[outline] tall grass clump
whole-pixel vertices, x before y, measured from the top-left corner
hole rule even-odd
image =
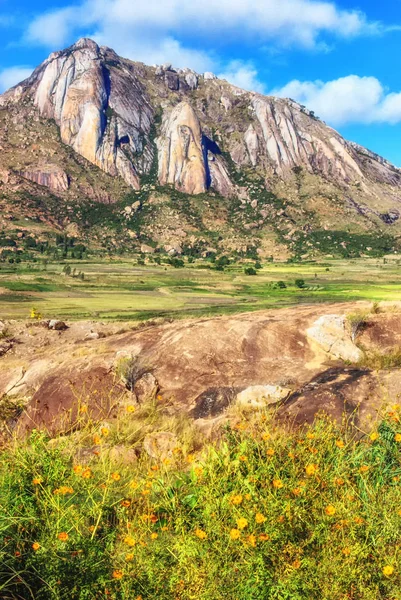
[[[159,461],[143,455],[131,463],[113,463],[102,449],[111,439],[104,426],[92,431],[94,448],[86,462],[78,461],[75,447],[67,437],[51,441],[43,434],[34,432],[26,443],[12,444],[1,452],[0,471],[0,598],[21,599],[210,600],[395,600],[401,598],[401,469],[400,456],[401,442],[400,407],[396,405],[372,433],[358,440],[352,430],[334,425],[323,417],[309,428],[287,431],[265,416],[250,420],[246,416],[234,426],[228,428],[219,443],[206,445],[196,456],[179,446]]]

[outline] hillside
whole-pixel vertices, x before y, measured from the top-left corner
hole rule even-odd
[[[42,244],[45,252],[54,246],[55,234],[62,233],[97,251],[183,254],[198,257],[212,253],[254,257],[296,258],[330,254],[343,256],[380,255],[398,249],[400,238],[401,171],[384,159],[343,138],[304,107],[292,101],[244,91],[209,73],[200,75],[188,69],[175,69],[170,65],[151,67],[119,57],[114,51],[83,38],[68,49],[51,54],[28,79],[0,96],[0,141],[1,243],[4,258]]]

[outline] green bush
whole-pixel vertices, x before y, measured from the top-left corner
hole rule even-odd
[[[257,275],[257,271],[252,267],[245,267],[244,269],[244,273],[247,275]]]

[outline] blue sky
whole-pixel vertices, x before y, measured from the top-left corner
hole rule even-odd
[[[33,3],[26,0],[0,0],[0,92],[21,80],[52,51],[65,47],[84,35],[111,47],[124,56],[151,64],[158,64],[169,61],[178,67],[188,66],[200,72],[210,70],[244,88],[291,97],[306,105],[346,137],[368,147],[401,167],[401,70],[398,63],[401,52],[401,0],[244,0],[203,0],[199,3],[187,0],[37,0]]]

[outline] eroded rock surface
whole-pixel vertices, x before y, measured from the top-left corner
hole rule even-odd
[[[105,337],[101,339],[84,340],[84,332],[93,328],[93,323],[69,323],[69,328],[60,335],[41,327],[16,329],[16,323],[6,324],[15,342],[11,350],[0,358],[0,394],[27,398],[28,408],[19,425],[22,431],[28,431],[35,427],[48,427],[54,431],[73,426],[79,411],[78,401],[88,406],[88,413],[101,419],[111,415],[117,407],[135,403],[135,396],[118,377],[117,366],[123,358],[130,358],[141,370],[135,381],[136,394],[146,393],[147,398],[157,396],[160,409],[173,413],[185,413],[197,420],[218,419],[239,398],[245,398],[248,408],[280,402],[280,413],[292,419],[309,420],[322,409],[340,420],[344,406],[353,418],[373,420],[384,402],[398,402],[401,382],[400,369],[377,371],[358,365],[352,366],[326,351],[338,340],[344,344],[343,321],[326,306],[301,307],[209,319],[189,320],[150,326],[137,331],[113,333],[113,325],[96,326]],[[369,316],[369,325],[359,337],[362,347],[375,353],[386,353],[399,346],[401,338],[400,312],[393,308],[390,312]],[[330,323],[330,343],[325,348],[310,337],[309,332],[317,323]],[[335,308],[341,315],[367,306],[351,304]],[[152,376],[143,381],[141,377],[151,372]],[[115,324],[116,332],[122,324]]]

